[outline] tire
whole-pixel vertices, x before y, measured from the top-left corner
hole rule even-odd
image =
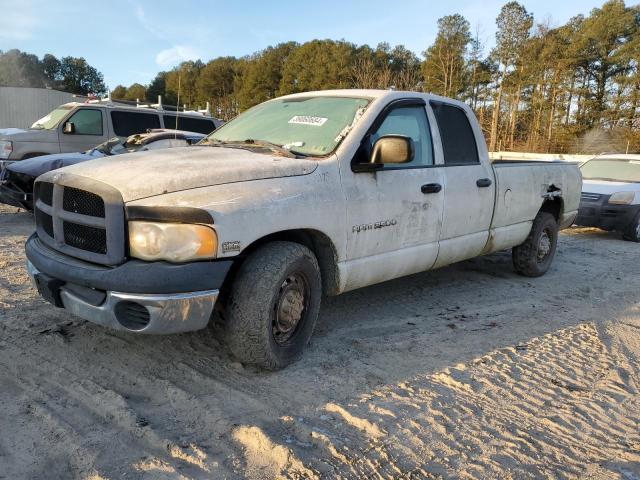
[[[530,277],[538,277],[544,275],[551,265],[557,247],[558,231],[558,225],[553,215],[547,212],[539,212],[533,222],[532,228],[525,242],[520,245],[513,248],[512,253],[512,258],[515,271],[522,275]]]
[[[227,344],[235,357],[242,363],[251,364],[270,370],[283,368],[298,359],[311,338],[319,313],[322,291],[321,275],[316,257],[306,246],[291,242],[275,241],[260,247],[241,266],[233,283],[226,309],[225,335]]]
[[[640,212],[634,220],[623,234],[623,239],[628,241],[639,242],[640,244]]]

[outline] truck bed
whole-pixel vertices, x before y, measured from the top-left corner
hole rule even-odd
[[[560,161],[549,162],[545,161],[517,161],[506,160],[492,163],[496,181],[496,201],[492,229],[515,224],[520,222],[533,220],[545,198],[550,192],[559,190],[562,195],[565,213],[577,212],[580,197],[581,177],[579,169],[575,163]]]

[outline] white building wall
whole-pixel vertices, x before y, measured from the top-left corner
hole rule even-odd
[[[489,156],[491,160],[520,160],[525,161],[529,160],[540,161],[559,161],[576,162],[581,164],[594,157],[596,155],[578,154],[565,154],[561,153],[557,154],[553,153],[546,154],[542,153],[514,152],[499,151],[497,152],[489,152]]]
[[[8,87],[0,86],[0,128],[25,128],[29,127],[37,120],[41,118],[55,108],[62,104],[74,101],[82,101],[83,97],[79,98],[75,97],[71,94],[50,89],[38,88],[16,87]]]

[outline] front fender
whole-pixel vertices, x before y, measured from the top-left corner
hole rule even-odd
[[[213,225],[218,235],[218,258],[231,257],[240,254],[252,243],[271,234],[289,230],[311,229],[321,232],[331,240],[340,259],[344,258],[346,239],[345,225],[346,215],[344,195],[341,188],[337,163],[326,160],[310,175],[248,181],[205,187],[148,198],[127,203],[127,208],[146,206],[161,207],[192,207],[207,211],[213,219]]]

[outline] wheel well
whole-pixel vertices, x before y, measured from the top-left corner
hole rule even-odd
[[[239,267],[245,259],[261,246],[267,243],[275,241],[287,241],[302,244],[311,250],[317,258],[320,269],[324,295],[336,295],[339,289],[339,282],[338,259],[337,252],[333,243],[327,235],[317,230],[309,229],[298,229],[296,230],[288,230],[270,234],[255,241],[245,248],[237,261],[228,276],[233,278]],[[225,279],[226,284],[229,278]]]
[[[551,213],[557,221],[559,223],[561,214],[564,208],[564,203],[561,197],[556,196],[556,197],[546,199],[541,206],[540,211]]]

